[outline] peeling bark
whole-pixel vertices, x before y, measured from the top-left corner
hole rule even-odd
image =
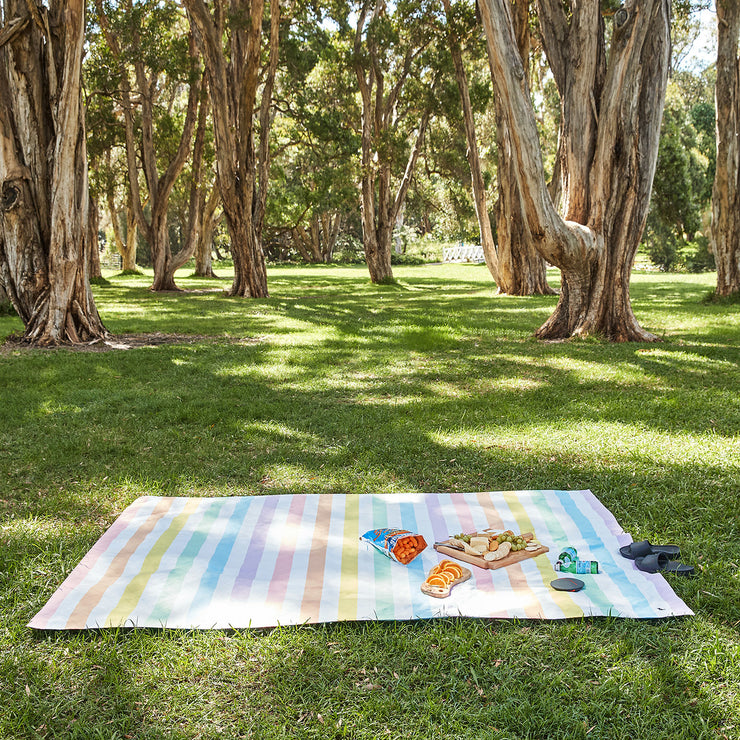
[[[740,4],[735,0],[717,0],[718,42],[716,91],[717,131],[717,162],[712,201],[712,237],[717,273],[716,293],[721,297],[740,292],[740,59],[738,55],[738,38],[740,34]]]
[[[516,171],[516,163],[506,117],[501,100],[497,94],[494,99],[496,114],[496,131],[498,162],[497,180],[498,196],[496,211],[498,246],[498,274],[497,283],[499,293],[521,296],[556,293],[547,283],[546,263],[537,250],[524,214],[524,206]],[[531,42],[529,28],[529,0],[519,0],[510,6],[517,49],[523,70],[527,75]]]
[[[157,76],[148,74],[143,61],[143,50],[137,33],[132,34],[136,58],[132,61],[125,58],[117,38],[110,28],[102,0],[96,0],[97,13],[108,46],[119,67],[121,83],[120,95],[124,124],[129,184],[137,225],[150,246],[154,275],[151,291],[168,291],[179,290],[174,279],[174,272],[180,265],[171,253],[167,223],[170,195],[189,155],[198,113],[201,81],[190,83],[185,118],[177,150],[163,173],[158,172],[155,142],[154,117],[155,97],[158,86]],[[137,152],[140,152],[150,209],[150,218],[145,215],[139,184],[139,168]],[[140,135],[136,136],[133,99],[134,93],[140,104]],[[132,91],[129,76],[129,64],[132,64],[137,87]],[[191,36],[190,52],[193,68],[197,65],[194,42]],[[134,13],[130,1],[124,11]]]
[[[466,157],[470,166],[474,204],[479,225],[481,244],[486,264],[494,280],[499,283],[497,250],[492,230],[479,154],[475,124],[469,90],[467,75],[464,67],[460,45],[453,24],[453,18],[449,0],[443,0],[447,26],[447,39],[461,101],[467,145]]]
[[[429,112],[425,111],[421,118],[402,179],[394,194],[391,163],[387,157],[380,157],[376,146],[397,124],[397,108],[402,89],[410,73],[413,60],[419,49],[407,49],[393,86],[386,90],[386,73],[379,61],[377,50],[372,42],[368,43],[369,69],[363,67],[363,38],[369,23],[379,18],[385,11],[385,0],[376,0],[371,18],[367,18],[371,3],[365,3],[357,20],[354,43],[354,69],[359,88],[362,108],[361,133],[361,214],[365,259],[372,282],[378,285],[394,281],[391,265],[392,235],[400,210],[404,204],[415,166],[422,147],[429,119]]]
[[[195,254],[195,274],[200,277],[218,278],[213,270],[212,261],[213,235],[217,221],[217,210],[221,202],[220,194],[218,188],[217,183],[213,183],[210,194],[200,214],[200,229]]]
[[[574,192],[564,195],[572,219],[560,217],[547,190],[527,80],[515,42],[509,4],[503,0],[483,0],[481,10],[488,41],[496,93],[500,97],[510,133],[526,221],[539,254],[562,271],[562,291],[555,312],[537,332],[537,337],[552,339],[576,336],[599,335],[614,341],[653,341],[657,338],[641,328],[633,314],[629,296],[629,282],[633,261],[645,224],[655,168],[670,54],[670,4],[668,0],[628,0],[615,17],[609,63],[599,97],[587,97],[593,122],[582,134],[593,130],[594,142],[581,141],[581,162],[576,146],[565,177],[582,185],[567,185]],[[578,38],[597,39],[604,32],[600,15],[593,12],[593,3],[573,3],[569,18],[561,4],[543,0],[540,5],[552,10],[559,32],[582,25]],[[555,77],[589,74],[598,67],[599,43],[585,44],[579,67],[566,62],[559,69],[557,56],[553,65]]]
[[[279,0],[270,0],[270,34],[261,103],[258,113],[260,121],[259,142],[255,148],[254,116],[260,79],[262,43],[262,23],[265,7],[265,0],[235,0],[227,7],[223,0],[214,0],[214,14],[202,0],[183,0],[196,31],[205,58],[212,103],[218,179],[224,212],[229,230],[235,274],[229,295],[255,298],[268,296],[266,265],[261,243],[261,236],[269,173],[269,133],[271,122],[272,91],[278,58],[281,12]],[[225,28],[227,14],[232,20],[239,16],[245,21]],[[228,54],[222,41],[225,37],[228,41]]]
[[[87,163],[81,83],[81,69],[84,35],[84,3],[80,0],[53,3],[48,7],[5,0],[2,15],[5,25],[0,28],[0,271],[6,290],[25,327],[25,340],[42,345],[88,342],[103,338],[107,334],[98,314],[89,285],[88,200]]]

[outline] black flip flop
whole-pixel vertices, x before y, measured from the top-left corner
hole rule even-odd
[[[623,557],[633,560],[655,554],[663,554],[670,560],[674,560],[680,558],[680,548],[676,545],[653,545],[647,540],[635,542],[620,548],[620,553]]]
[[[684,576],[691,576],[695,573],[693,566],[691,566],[669,560],[667,556],[663,553],[654,553],[641,557],[635,558],[635,564],[638,569],[644,572],[651,573],[671,573]]]

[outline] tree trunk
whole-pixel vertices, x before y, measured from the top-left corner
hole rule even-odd
[[[447,38],[461,99],[467,144],[467,157],[471,173],[473,197],[480,233],[480,238],[485,261],[494,280],[499,284],[498,269],[498,257],[489,215],[485,188],[480,161],[475,125],[467,77],[463,63],[461,50],[454,27],[454,21],[449,0],[443,0],[447,26]]]
[[[481,7],[493,71],[493,82],[508,126],[527,224],[540,254],[562,271],[562,291],[555,312],[537,332],[537,337],[553,339],[596,334],[614,341],[657,339],[640,327],[633,314],[629,297],[629,279],[635,254],[645,225],[655,167],[670,53],[670,0],[628,0],[614,16],[610,61],[600,98],[591,108],[596,139],[591,159],[585,164],[588,175],[588,201],[584,218],[575,221],[559,217],[548,192],[528,85],[514,37],[509,3],[504,0],[484,0]],[[589,74],[594,80],[599,59],[599,34],[604,33],[600,15],[592,12],[594,3],[574,4],[569,18],[559,0],[541,0],[561,28],[583,27],[580,69],[566,68],[567,75]],[[584,140],[581,156],[587,156],[591,146]]]
[[[496,96],[494,102],[496,113],[496,130],[498,161],[497,176],[498,199],[496,210],[498,245],[498,293],[521,296],[556,293],[547,282],[546,263],[538,252],[524,216],[524,206],[516,172],[516,166],[502,101]],[[528,74],[530,47],[529,16],[529,0],[518,0],[511,9],[517,48],[525,73]]]
[[[121,104],[126,138],[126,153],[129,184],[137,224],[149,243],[154,273],[151,291],[170,291],[179,290],[174,280],[173,258],[170,247],[167,223],[170,195],[188,157],[199,105],[201,81],[193,81],[189,86],[187,108],[178,148],[162,174],[158,170],[154,125],[155,95],[158,89],[158,73],[147,75],[138,32],[132,33],[132,43],[136,53],[133,66],[138,102],[141,110],[140,121],[140,137],[135,136],[134,104],[129,76],[130,59],[126,58],[116,35],[110,27],[102,0],[95,0],[101,28],[110,50],[119,67]],[[139,171],[138,152],[141,157],[151,213],[149,222],[145,216],[139,185]],[[191,33],[190,42],[190,56],[194,72],[196,64],[195,44]],[[130,14],[133,10],[130,3],[127,10]]]
[[[271,93],[277,65],[280,15],[279,0],[270,0],[270,33],[269,54],[260,109],[260,148],[255,152],[254,114],[259,83],[264,0],[234,0],[228,10],[223,0],[214,1],[215,16],[202,0],[184,0],[191,22],[197,30],[205,60],[211,92],[218,180],[226,220],[231,240],[231,252],[234,263],[235,275],[229,295],[246,297],[268,297],[268,291],[265,259],[261,244],[261,234],[269,169],[269,140]],[[234,23],[225,34],[224,22],[227,15],[231,18],[241,17],[255,19],[253,23]],[[224,51],[224,36],[228,41],[229,54]]]
[[[103,338],[107,333],[99,317],[89,285],[89,245],[87,241],[88,185],[83,103],[81,96],[81,68],[84,38],[84,3],[80,0],[53,1],[50,8],[7,0],[2,5],[4,26],[0,27],[0,271],[8,294],[25,327],[25,340],[43,345],[85,342]]]
[[[716,295],[725,296],[740,292],[740,60],[738,56],[738,37],[740,33],[740,4],[735,0],[717,0],[718,42],[716,91],[717,139],[717,160],[712,202],[712,237],[717,273]]]
[[[99,238],[99,207],[97,199],[90,195],[89,198],[88,223],[88,230],[87,239],[89,246],[89,274],[90,278],[102,278],[100,259]]]
[[[495,104],[497,125],[496,131],[498,158],[498,194],[497,209],[498,260],[497,281],[498,293],[521,296],[555,294],[547,281],[546,263],[537,250],[526,219],[520,190],[517,183],[516,164],[512,150],[512,144],[503,113],[497,99]]]
[[[200,277],[217,278],[212,266],[212,258],[213,236],[216,224],[216,213],[220,200],[220,194],[216,183],[214,183],[207,201],[200,215],[201,223],[195,255],[195,274]]]
[[[130,193],[129,194],[126,213],[126,239],[121,245],[122,267],[122,271],[137,272],[136,255],[137,257],[137,234],[138,230],[136,216],[133,206]]]
[[[354,69],[358,84],[361,102],[361,216],[366,263],[373,283],[385,284],[394,282],[391,264],[392,235],[397,216],[405,201],[415,165],[421,150],[430,115],[428,110],[424,110],[409,157],[404,175],[394,196],[391,179],[391,163],[387,154],[380,156],[379,150],[397,125],[397,108],[402,89],[411,70],[412,61],[420,49],[408,48],[399,66],[394,84],[389,86],[384,67],[380,62],[374,41],[368,41],[367,50],[363,49],[363,36],[368,27],[385,15],[386,7],[384,0],[376,0],[369,20],[370,3],[364,3],[357,20],[354,43]]]
[[[198,119],[193,149],[191,173],[191,184],[188,208],[187,238],[181,250],[174,256],[168,251],[169,259],[163,269],[165,280],[174,285],[175,272],[182,267],[195,253],[201,234],[205,204],[205,193],[201,178],[202,163],[204,151],[208,109],[208,99],[206,78],[203,78],[201,86]]]
[[[111,186],[106,193],[106,201],[113,231],[114,249],[123,257],[125,247],[121,228],[120,215],[115,200],[115,192]]]

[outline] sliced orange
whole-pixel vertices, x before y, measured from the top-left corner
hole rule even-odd
[[[444,572],[449,573],[453,576],[453,580],[462,577],[463,573],[462,567],[454,563],[450,563],[444,568]]]
[[[443,588],[447,588],[451,582],[452,579],[448,580],[442,573],[430,575],[426,580],[427,585]]]

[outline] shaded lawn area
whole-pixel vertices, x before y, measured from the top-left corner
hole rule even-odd
[[[193,334],[191,342],[103,352],[5,350],[1,355],[0,612],[0,738],[285,738],[740,738],[740,307],[700,302],[713,286],[714,275],[635,274],[632,293],[638,320],[665,340],[659,344],[539,343],[531,335],[553,310],[555,297],[515,298],[497,296],[483,266],[396,267],[399,286],[372,287],[363,267],[270,268],[270,299],[251,301],[223,297],[225,283],[178,276],[187,293],[151,295],[149,277],[116,277],[94,290],[104,322],[114,335],[148,332]],[[697,616],[652,622],[605,619],[552,623],[456,620],[404,623],[351,623],[235,633],[166,631],[36,634],[24,626],[126,505],[143,494],[205,496],[283,493],[511,490],[529,488],[590,488],[635,538],[678,543],[701,577],[670,581]],[[18,320],[0,316],[0,335],[21,328]]]

